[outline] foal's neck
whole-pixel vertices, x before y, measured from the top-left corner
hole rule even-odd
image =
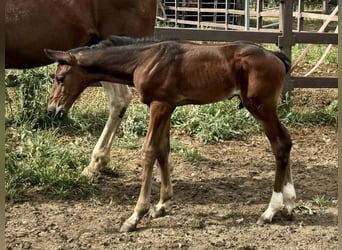
[[[76,54],[76,57],[80,65],[81,66],[90,73],[95,73],[108,74],[113,76],[117,78],[123,77],[126,79],[132,77],[133,73],[139,62],[141,54],[144,50],[144,47],[128,46],[112,47],[100,49],[88,50],[81,51]]]

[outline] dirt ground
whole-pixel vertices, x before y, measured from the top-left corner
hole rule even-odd
[[[291,156],[291,162],[297,195],[297,205],[292,221],[277,214],[270,225],[258,226],[254,224],[267,206],[271,196],[274,177],[274,160],[268,142],[263,134],[249,136],[240,140],[226,141],[211,145],[202,144],[193,138],[175,135],[172,140],[180,141],[190,149],[197,150],[205,159],[195,164],[189,162],[177,154],[172,153],[175,168],[173,173],[174,197],[165,217],[155,219],[143,218],[136,231],[131,233],[119,233],[120,224],[132,213],[140,188],[140,151],[117,148],[112,148],[112,160],[118,166],[114,175],[102,174],[98,180],[99,194],[89,200],[72,201],[47,199],[40,196],[33,196],[29,201],[6,205],[6,228],[5,233],[7,249],[197,249],[337,249],[338,237],[337,212],[337,129],[333,127],[314,127],[312,128],[291,128],[290,132],[294,143]],[[337,97],[337,91],[317,90],[299,90],[294,93],[297,106],[314,107],[325,106]],[[152,193],[152,203],[157,204],[159,184],[154,183]],[[321,197],[322,202],[317,201],[317,197]]]

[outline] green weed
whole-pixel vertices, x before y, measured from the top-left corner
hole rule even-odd
[[[16,86],[15,88],[7,89],[5,102],[6,106],[6,116],[7,122],[14,122],[24,124],[29,124],[33,127],[41,126],[39,127],[45,126],[50,123],[51,125],[51,121],[47,116],[47,107],[48,95],[52,80],[50,75],[53,73],[53,69],[50,65],[49,67],[42,67],[31,70],[6,70],[5,83],[8,86]]]
[[[6,182],[5,186],[6,190],[6,196],[8,200],[16,200],[21,198],[31,190],[35,189],[46,195],[57,198],[68,198],[85,197],[94,192],[95,188],[88,179],[80,176],[80,171],[88,164],[90,150],[84,150],[87,146],[84,140],[69,142],[64,145],[60,142],[56,131],[45,131],[41,130],[33,131],[29,128],[24,127],[9,127],[6,132],[5,177]]]
[[[336,100],[332,102],[329,106],[324,109],[311,111],[292,111],[293,103],[292,98],[287,94],[280,104],[278,109],[279,111],[279,116],[282,123],[288,126],[294,127],[299,126],[323,126],[327,125],[336,126],[338,117],[337,118],[338,112],[338,101]]]
[[[304,63],[313,64],[317,62],[321,57],[325,51],[328,45],[315,45],[310,49],[308,53],[303,60]],[[323,62],[323,64],[338,64],[338,46],[334,44],[326,57]],[[295,61],[299,56],[308,44],[297,44],[292,47],[292,61]]]
[[[323,209],[327,207],[329,203],[329,201],[327,199],[324,194],[318,194],[320,195],[316,195],[313,199],[313,204],[314,204]]]
[[[311,200],[305,201],[299,200],[296,205],[294,209],[294,213],[297,214],[302,214],[311,215],[316,214],[320,212],[325,210],[328,207],[329,203],[324,194],[318,194]]]
[[[206,160],[206,158],[198,151],[194,149],[188,149],[184,148],[178,152],[185,160],[193,164],[197,164]]]
[[[259,128],[253,117],[249,114],[247,110],[238,108],[239,105],[237,100],[228,100],[217,103],[199,106],[191,105],[177,108],[172,117],[172,124],[177,130],[186,134],[197,136],[202,142],[210,143],[222,140],[227,140],[240,137],[242,135],[248,134],[259,130]]]

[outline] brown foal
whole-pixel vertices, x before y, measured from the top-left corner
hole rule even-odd
[[[116,47],[111,42],[105,41],[96,46],[79,48],[65,52],[61,51],[45,50],[48,57],[53,60],[59,62],[61,68],[56,78],[62,83],[67,80],[69,72],[76,71],[86,79],[85,84],[102,80],[134,86],[140,94],[141,101],[150,107],[150,118],[148,130],[143,148],[142,162],[143,170],[141,191],[134,212],[124,223],[121,227],[121,231],[131,231],[135,229],[139,221],[150,210],[150,200],[152,171],[155,160],[160,164],[161,178],[160,199],[151,215],[156,217],[164,214],[166,205],[173,194],[168,159],[170,149],[169,136],[171,114],[177,106],[192,104],[204,104],[216,102],[235,96],[239,97],[243,105],[260,123],[271,145],[276,162],[276,171],[273,192],[268,208],[260,217],[257,223],[261,224],[271,221],[275,213],[285,208],[287,213],[291,213],[296,195],[292,180],[289,162],[289,156],[292,143],[288,132],[278,119],[277,106],[282,89],[284,79],[290,68],[290,61],[284,54],[266,50],[259,46],[248,42],[236,42],[219,45],[201,45],[185,41],[157,41],[113,36],[109,39],[116,42]]]

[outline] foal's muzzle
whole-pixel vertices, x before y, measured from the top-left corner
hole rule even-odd
[[[58,110],[54,107],[48,109],[48,116],[53,119],[60,120],[65,119],[67,116],[67,112],[61,109]]]

